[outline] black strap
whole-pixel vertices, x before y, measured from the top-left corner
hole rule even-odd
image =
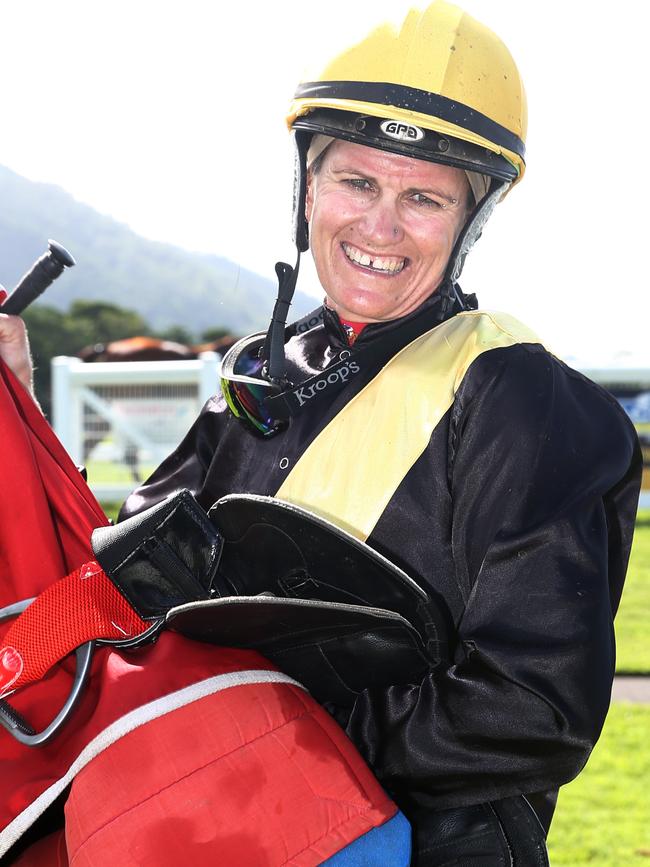
[[[301,99],[334,99],[351,100],[382,105],[396,106],[450,122],[518,155],[523,160],[525,156],[525,146],[523,140],[508,129],[482,113],[462,103],[435,93],[407,86],[383,82],[343,81],[327,81],[323,82],[304,82],[298,88],[294,97]]]
[[[308,332],[318,326],[323,325],[324,321],[325,309],[324,305],[321,305],[301,318],[295,321],[285,328],[285,344],[291,337]]]
[[[521,795],[490,802],[490,806],[496,814],[510,846],[514,867],[549,867],[549,861],[547,849],[545,832],[531,805],[523,795]]]
[[[271,382],[281,385],[286,384],[286,360],[284,351],[286,322],[298,275],[300,260],[300,251],[298,251],[296,262],[293,268],[285,262],[277,262],[275,268],[279,283],[278,293],[271,320],[262,351],[262,358],[266,364],[266,375]]]

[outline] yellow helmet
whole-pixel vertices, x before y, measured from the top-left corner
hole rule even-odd
[[[518,70],[508,50],[493,32],[457,7],[442,0],[436,0],[423,10],[411,9],[400,28],[385,23],[330,62],[323,71],[298,86],[287,120],[294,133],[297,153],[294,198],[294,235],[298,253],[295,267],[280,262],[276,265],[279,281],[278,296],[262,353],[270,381],[281,382],[285,376],[284,343],[286,317],[298,273],[300,255],[309,245],[305,208],[308,146],[316,133],[408,156],[441,163],[485,176],[481,193],[456,242],[439,292],[448,304],[457,302],[461,310],[476,303],[461,293],[456,283],[465,259],[498,201],[523,175],[525,169],[526,97]]]
[[[490,192],[500,189],[492,206],[522,177],[525,169],[526,99],[523,85],[516,66],[507,48],[493,32],[457,7],[442,0],[436,0],[423,10],[410,9],[400,29],[389,23],[375,28],[366,38],[337,56],[314,79],[299,84],[287,118],[288,126],[295,131],[300,165],[296,205],[299,212],[304,184],[304,152],[313,134],[319,133],[414,157],[447,164],[493,178]],[[296,213],[296,238],[303,250],[307,247],[303,213]]]

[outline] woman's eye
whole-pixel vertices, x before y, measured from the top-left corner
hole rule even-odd
[[[425,195],[420,193],[414,193],[411,198],[413,202],[418,205],[425,207],[436,208],[440,208],[441,204]]]
[[[371,190],[372,186],[369,181],[363,178],[348,178],[350,179],[345,179],[344,183],[356,190],[365,191]]]

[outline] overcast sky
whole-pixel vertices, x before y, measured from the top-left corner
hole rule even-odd
[[[127,224],[144,236],[228,257],[271,278],[275,259],[293,257],[290,235],[292,156],[284,118],[294,88],[315,55],[326,55],[356,38],[387,16],[398,17],[411,4],[402,0],[295,0],[222,4],[214,0],[113,0],[109,3],[92,0],[23,0],[0,5],[1,138],[0,162],[30,179],[57,183],[82,201]],[[558,354],[606,362],[619,353],[641,354],[650,365],[647,206],[649,187],[647,161],[648,14],[643,0],[604,5],[556,0],[534,3],[517,0],[466,0],[464,8],[495,30],[510,48],[522,72],[529,99],[528,169],[524,182],[500,205],[468,261],[462,284],[466,291],[477,291],[482,307],[506,310],[533,327]],[[314,271],[306,268],[300,284],[305,291],[318,292]]]

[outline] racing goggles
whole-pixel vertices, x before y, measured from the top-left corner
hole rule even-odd
[[[292,387],[286,376],[286,360],[284,345],[291,337],[322,324],[324,313],[323,306],[286,327],[287,315],[294,291],[300,263],[299,249],[295,267],[282,262],[277,262],[275,268],[279,283],[278,293],[268,332],[255,334],[237,342],[224,356],[221,367],[221,390],[230,410],[250,431],[259,436],[270,437],[287,427],[291,414],[291,400],[287,401],[285,396]]]
[[[221,374],[221,389],[230,410],[247,428],[258,436],[269,437],[285,429],[292,418],[326,400],[331,401],[348,383],[360,375],[364,378],[370,370],[378,370],[397,352],[447,317],[451,309],[447,292],[440,291],[419,313],[405,318],[402,323],[389,329],[379,340],[363,343],[355,343],[354,347],[340,351],[337,360],[324,369],[316,371],[298,384],[291,383],[285,376],[274,378],[268,372],[270,365],[266,361],[267,336],[263,332],[241,339],[228,351],[222,361]],[[322,325],[324,312],[322,307],[283,329],[284,341]],[[286,371],[283,344],[280,369]]]
[[[266,363],[261,354],[265,334],[261,333],[240,340],[225,354],[221,366],[221,390],[230,410],[235,417],[239,419],[254,433],[263,437],[271,437],[288,426],[288,419],[276,417],[272,411],[266,404],[266,399],[281,394],[282,388],[264,376]]]
[[[269,375],[269,364],[266,359],[267,337],[263,332],[239,340],[224,356],[221,367],[221,390],[230,410],[250,431],[259,436],[270,437],[286,428],[291,418],[326,399],[330,399],[362,370],[361,360],[367,353],[343,349],[336,360],[325,369],[315,371],[297,384],[290,382],[286,376],[275,378]],[[321,307],[302,319],[287,326],[283,333],[286,340],[322,325],[325,310]],[[283,352],[281,368],[287,371]]]

